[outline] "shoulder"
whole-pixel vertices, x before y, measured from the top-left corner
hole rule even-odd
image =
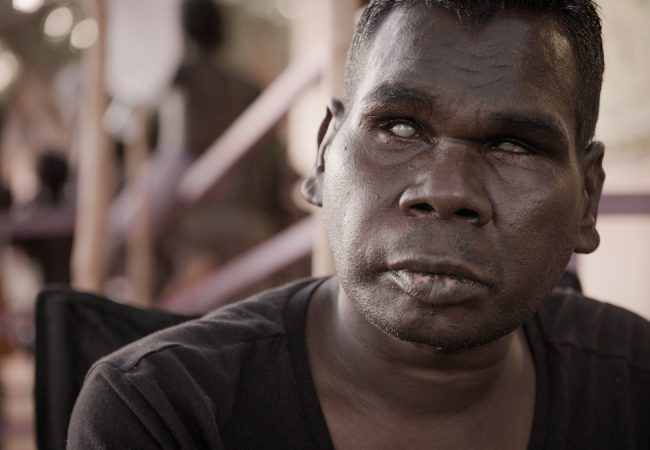
[[[136,366],[142,365],[143,360],[163,362],[167,360],[176,360],[181,355],[198,361],[217,360],[222,356],[232,359],[238,355],[245,356],[246,350],[256,346],[272,346],[286,337],[285,310],[288,302],[299,292],[316,284],[318,280],[306,279],[274,289],[262,292],[240,302],[216,310],[202,317],[160,331],[135,342],[100,360],[96,365],[106,364],[124,372],[132,371]]]
[[[570,289],[556,289],[546,300],[540,309],[537,316],[543,339],[547,345],[592,355],[601,359],[618,360],[636,368],[650,373],[650,323],[642,317],[620,307],[585,297]]]
[[[168,448],[171,443],[178,443],[177,448],[222,448],[222,442],[241,430],[241,421],[228,425],[230,418],[253,411],[286,410],[298,403],[288,346],[287,326],[294,330],[301,319],[284,312],[307,307],[312,291],[320,282],[308,279],[257,295],[234,305],[217,310],[203,317],[158,332],[133,343],[102,359],[91,368],[73,411],[69,435],[70,448],[106,448],[109,441],[111,448],[137,448]],[[123,431],[117,439],[113,436],[116,426]],[[252,415],[261,421],[268,416]],[[106,422],[108,416],[118,418]]]
[[[301,397],[298,388],[300,382],[294,371],[294,361],[290,349],[298,328],[303,326],[304,315],[297,313],[307,308],[310,297],[320,280],[308,279],[257,295],[232,306],[220,309],[200,318],[160,331],[126,347],[96,363],[89,373],[73,410],[69,438],[73,448],[167,448],[175,442],[174,448],[261,448],[260,442],[291,441],[302,432],[285,427],[286,423],[299,423],[302,419]],[[115,426],[124,431],[115,441]],[[119,419],[107,421],[108,416]],[[285,444],[274,448],[288,448]]]

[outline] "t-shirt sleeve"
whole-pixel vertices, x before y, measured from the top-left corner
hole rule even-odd
[[[94,367],[89,374],[79,395],[72,413],[68,434],[67,449],[81,450],[96,449],[164,449],[195,448],[198,442],[190,442],[174,432],[174,418],[163,418],[149,400],[142,395],[139,389],[130,382],[127,375],[109,363],[103,363]],[[210,448],[222,449],[221,443],[212,441]]]

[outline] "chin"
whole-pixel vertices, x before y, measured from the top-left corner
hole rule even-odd
[[[411,309],[387,308],[368,302],[362,302],[357,305],[362,316],[377,329],[383,333],[399,341],[428,346],[437,350],[446,351],[462,351],[482,346],[499,339],[513,332],[522,326],[534,314],[534,310],[530,311],[521,309],[507,313],[489,312],[457,308],[453,311],[446,308],[433,308],[429,306],[417,306]]]
[[[404,342],[428,346],[437,350],[451,352],[462,351],[483,346],[499,339],[513,332],[521,326],[516,326],[511,326],[500,329],[481,330],[480,332],[463,333],[453,332],[454,331],[445,333],[440,330],[431,330],[393,329],[392,337]]]

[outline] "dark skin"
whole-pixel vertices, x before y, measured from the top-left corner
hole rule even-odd
[[[498,16],[480,27],[460,23],[454,15],[420,6],[390,12],[368,47],[364,75],[347,103],[332,101],[322,129],[316,169],[303,188],[307,200],[322,207],[338,275],[318,289],[310,306],[307,324],[307,345],[317,392],[336,448],[525,449],[529,441],[535,401],[535,369],[522,327],[557,281],[573,251],[592,252],[598,245],[595,218],[604,176],[601,166],[604,146],[597,141],[585,147],[576,142],[577,119],[574,94],[577,75],[571,45],[551,18],[510,15]]]

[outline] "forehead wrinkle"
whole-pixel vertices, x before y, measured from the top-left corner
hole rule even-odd
[[[510,75],[504,71],[512,68],[511,64],[496,62],[489,66],[480,68],[476,68],[457,65],[448,60],[441,60],[443,64],[459,71],[463,74],[471,75],[480,74],[485,75],[484,79],[476,80],[472,77],[463,78],[462,80],[468,88],[475,88],[485,87],[501,82]],[[409,57],[405,61],[415,61],[427,64],[431,66],[433,71],[439,68],[440,60],[428,59],[424,59],[413,57]],[[488,73],[492,76],[487,78]]]
[[[480,82],[466,82],[467,85],[471,88],[480,88],[490,86],[494,84],[496,84],[502,81],[506,78],[506,75],[501,75],[491,80],[488,80]]]
[[[426,50],[417,43],[424,40],[412,40],[405,46],[407,50],[402,53],[402,60],[409,63],[413,63],[413,67],[421,66],[427,70],[435,70],[440,71],[444,66],[456,72],[454,76],[461,75],[464,83],[471,88],[487,86],[497,83],[510,75],[510,72],[520,70],[517,66],[513,65],[513,61],[519,61],[522,52],[510,49],[497,42],[490,44],[483,43],[479,46],[473,45],[460,45],[454,42],[448,42],[444,39],[436,41],[434,46],[429,46]],[[426,54],[431,54],[427,57],[422,56]],[[462,77],[463,73],[468,77]]]
[[[445,57],[462,55],[478,61],[488,60],[486,62],[499,61],[511,61],[516,58],[518,51],[512,49],[503,42],[498,40],[502,36],[493,37],[486,31],[481,34],[480,45],[476,45],[477,35],[470,39],[462,45],[458,42],[454,41],[445,46],[450,48],[453,52],[445,56]]]
[[[484,67],[500,67],[510,65],[524,49],[513,50],[500,42],[495,42],[489,43],[484,40],[478,45],[472,41],[465,42],[462,46],[459,42],[453,41],[448,41],[446,36],[439,37],[433,42],[429,42],[427,46],[422,45],[428,40],[428,33],[423,33],[420,35],[411,37],[408,41],[400,46],[408,59],[436,62],[450,62],[461,58],[465,59],[464,64],[471,64],[476,62],[479,70]],[[432,53],[439,59],[421,58],[423,53]]]

